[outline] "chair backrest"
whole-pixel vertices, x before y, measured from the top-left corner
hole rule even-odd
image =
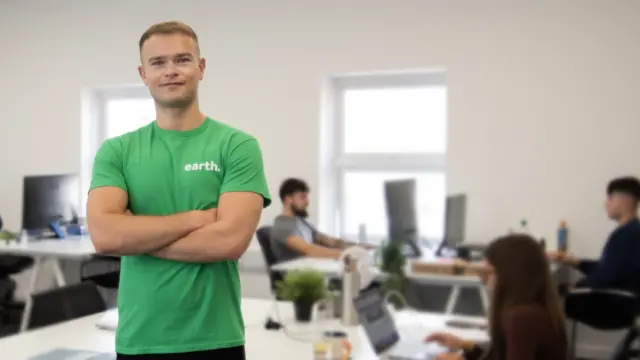
[[[272,226],[263,226],[256,231],[256,236],[260,245],[263,256],[266,264],[269,268],[277,263],[276,257],[272,249],[271,242],[271,234]]]
[[[256,233],[256,236],[260,245],[265,262],[268,272],[270,280],[270,286],[272,291],[275,292],[277,287],[276,285],[278,281],[282,280],[283,276],[282,273],[275,271],[271,270],[271,266],[275,265],[277,263],[277,259],[272,249],[271,238],[271,234],[272,226],[265,226],[258,229]]]
[[[610,289],[577,289],[568,294],[565,299],[565,312],[568,318],[572,319],[585,324],[591,327],[601,330],[616,330],[627,329],[635,324],[638,313],[638,298],[634,295],[625,291]],[[606,309],[606,311],[599,311],[602,309]]]
[[[120,267],[121,260],[120,257],[115,257],[100,255],[95,255],[91,258],[83,262],[80,269],[81,282],[89,281],[94,283],[99,286],[112,289],[116,289],[119,287]]]
[[[53,289],[38,293],[33,295],[33,301],[29,325],[29,329],[33,329],[74,319],[105,311],[107,307],[103,298],[95,284],[89,283],[81,283]]]

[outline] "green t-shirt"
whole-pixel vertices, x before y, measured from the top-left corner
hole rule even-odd
[[[198,128],[188,131],[172,131],[159,128],[155,122],[130,133],[105,141],[95,157],[91,187],[116,186],[128,192],[129,208],[133,214],[157,216],[169,215],[185,211],[215,208],[222,193],[243,191],[259,193],[264,199],[264,208],[271,202],[265,178],[261,149],[256,139],[241,131],[208,118]],[[186,263],[166,260],[146,255],[122,257],[118,300],[119,322],[116,337],[116,352],[124,354],[181,353],[239,346],[244,345],[244,325],[241,310],[241,292],[237,261],[220,261],[209,263]]]

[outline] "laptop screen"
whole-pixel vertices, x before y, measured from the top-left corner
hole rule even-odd
[[[364,329],[367,336],[376,354],[381,354],[396,344],[399,340],[399,335],[392,317],[389,313],[381,293],[379,289],[370,289],[361,292],[354,300],[355,308],[359,318],[360,323]]]

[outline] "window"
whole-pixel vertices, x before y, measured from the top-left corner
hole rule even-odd
[[[321,135],[322,151],[320,225],[323,230],[348,238],[356,239],[361,223],[366,226],[368,237],[373,241],[385,240],[387,233],[387,223],[384,196],[384,182],[388,180],[415,179],[417,186],[417,200],[418,225],[421,239],[439,241],[443,238],[446,189],[445,159],[446,153],[447,103],[447,90],[443,72],[366,75],[334,78],[330,80],[325,104],[326,108]]]
[[[86,197],[90,185],[92,168],[95,155],[99,148],[106,139],[116,137],[146,125],[155,119],[155,104],[145,86],[125,86],[127,87],[92,90],[88,90],[83,94],[82,135],[81,165],[82,199],[82,205],[81,214],[85,214]]]
[[[147,124],[155,119],[155,105],[153,99],[149,99],[142,98],[140,99],[110,99],[106,101],[105,110],[105,139],[116,137],[139,128]]]

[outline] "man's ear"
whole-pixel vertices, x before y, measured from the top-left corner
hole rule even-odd
[[[202,80],[203,80],[204,76],[204,74],[206,67],[206,59],[204,58],[200,58],[199,64],[200,74],[199,79]]]
[[[139,75],[144,84],[147,85],[146,80],[145,71],[142,65],[141,64],[138,68]]]

